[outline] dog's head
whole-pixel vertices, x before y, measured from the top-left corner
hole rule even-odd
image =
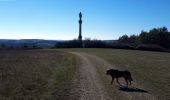
[[[110,75],[112,69],[110,69],[106,71],[106,75]]]
[[[117,69],[110,69],[106,71],[106,75],[110,75],[118,71]]]

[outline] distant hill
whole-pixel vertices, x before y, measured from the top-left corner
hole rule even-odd
[[[22,39],[18,40],[12,39],[0,39],[0,47],[11,48],[21,48],[25,46],[29,47],[27,48],[33,48],[31,47],[35,46],[39,48],[51,48],[55,47],[55,46],[57,43],[60,44],[63,42],[63,43],[68,41],[68,43],[70,43],[69,40],[52,40],[36,39]],[[118,43],[117,42],[117,40],[100,40],[108,44]]]
[[[5,45],[7,47],[12,47],[10,46],[15,47],[20,47],[24,45],[31,46],[36,46],[44,48],[48,48],[53,47],[56,43],[65,41],[63,40],[50,40],[36,39],[22,39],[18,40],[10,39],[0,39],[0,45]]]

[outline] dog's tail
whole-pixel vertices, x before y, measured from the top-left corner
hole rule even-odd
[[[130,75],[130,80],[133,81],[132,77]]]
[[[130,80],[133,81],[131,74],[130,75]]]

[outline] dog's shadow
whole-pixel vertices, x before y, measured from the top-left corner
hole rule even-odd
[[[119,88],[120,91],[129,92],[135,92],[144,93],[148,93],[148,91],[146,91],[146,90],[134,87],[121,86]]]

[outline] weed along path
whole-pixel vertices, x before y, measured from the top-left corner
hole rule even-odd
[[[110,85],[111,78],[108,76],[106,76],[105,71],[110,68],[111,65],[104,60],[100,58],[86,53],[76,52],[70,52],[73,54],[77,56],[79,61],[79,62],[76,73],[74,79],[72,83],[72,88],[70,91],[69,98],[67,99],[72,100],[155,100],[157,99],[148,92],[142,88],[143,87],[134,82],[133,83],[129,88],[125,87],[121,87],[115,83],[112,85]],[[123,83],[125,82],[120,79],[120,82]]]

